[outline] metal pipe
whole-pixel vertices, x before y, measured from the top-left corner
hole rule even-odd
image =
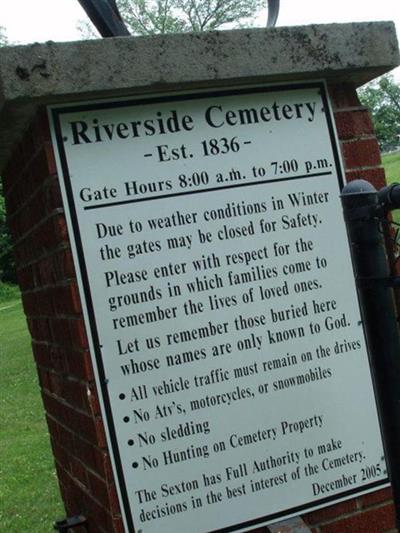
[[[267,27],[275,27],[279,15],[280,5],[280,0],[268,0],[268,12]]]
[[[117,7],[115,0],[78,0],[90,19],[97,29],[102,37],[130,36],[130,32],[125,25]]]
[[[389,212],[388,211],[400,208],[400,183],[393,183],[388,186],[381,189],[378,193],[378,198],[381,205],[385,213]]]

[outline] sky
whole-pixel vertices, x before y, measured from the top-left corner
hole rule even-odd
[[[0,26],[4,26],[10,42],[22,44],[33,42],[78,40],[82,37],[77,28],[80,20],[86,20],[86,15],[77,0],[0,0]],[[347,22],[382,20],[393,20],[396,25],[397,33],[400,40],[400,0],[281,0],[280,14],[278,20],[278,26],[318,23]],[[266,14],[262,14],[258,19],[258,25],[263,26],[266,20]],[[400,67],[395,70],[396,81],[400,81]]]

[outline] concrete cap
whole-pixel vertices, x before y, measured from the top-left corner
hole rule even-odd
[[[364,23],[335,24],[238,30],[205,33],[160,35],[149,37],[125,37],[64,43],[50,43],[0,48],[0,172],[4,166],[14,144],[18,141],[37,107],[44,104],[135,94],[147,94],[177,90],[229,85],[326,78],[336,83],[347,82],[359,86],[399,65],[400,59],[394,24],[390,22],[370,22]]]

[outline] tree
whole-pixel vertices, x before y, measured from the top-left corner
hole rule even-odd
[[[0,27],[0,47],[5,45],[8,44],[8,40],[6,34],[5,28],[1,26]]]
[[[369,108],[372,118],[376,135],[382,151],[388,151],[400,145],[400,85],[394,81],[393,75],[385,75],[369,83],[358,91],[361,103]]]
[[[170,33],[211,31],[217,29],[226,24],[240,25],[245,23],[249,25],[259,9],[265,6],[265,0],[115,0],[126,25],[133,35],[146,35]],[[89,34],[82,24],[80,28],[82,33]]]
[[[1,178],[0,179],[0,282],[16,282],[14,258],[12,251],[11,237],[10,236],[6,221],[5,202],[2,189]],[[0,26],[0,47],[6,45],[8,42],[4,28]]]
[[[13,253],[13,249],[11,239],[7,225],[6,220],[5,202],[2,191],[2,186],[0,180],[0,282],[10,282],[15,283],[16,279],[14,258]]]

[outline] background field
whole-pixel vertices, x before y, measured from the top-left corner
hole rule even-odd
[[[52,525],[55,520],[65,516],[59,493],[39,389],[26,324],[17,288],[0,285],[0,405],[2,415],[0,419],[1,445],[0,530],[9,533],[44,533],[53,531]],[[385,155],[383,161],[389,182],[400,181],[400,153]],[[396,217],[400,221],[399,212]]]
[[[59,493],[44,415],[25,318],[17,289],[2,285],[0,289],[0,427],[1,440],[0,487],[0,530],[9,533],[43,533],[53,531],[52,525],[55,520],[65,516]]]
[[[400,151],[395,153],[383,155],[382,160],[385,171],[386,177],[388,184],[396,182],[400,183]],[[393,211],[393,220],[398,223],[400,223],[400,209]]]
[[[383,155],[382,158],[388,184],[396,181],[400,183],[400,151],[395,153]]]

